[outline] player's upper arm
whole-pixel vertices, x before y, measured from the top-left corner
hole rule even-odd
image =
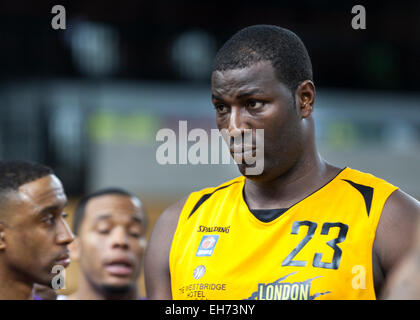
[[[396,265],[401,261],[403,257],[408,251],[414,240],[417,222],[420,215],[420,202],[404,192],[398,189],[392,193],[386,202],[377,228],[374,246],[374,251],[378,258],[385,277],[389,274]]]
[[[420,295],[420,272],[419,274],[420,266],[420,219],[418,219],[416,230],[416,237],[412,247],[408,254],[404,258],[402,262],[395,268],[388,278],[384,289],[382,293],[381,299],[400,300],[412,300],[419,299]]]
[[[167,300],[172,299],[171,288],[171,283],[169,265],[169,255],[173,238],[178,222],[179,216],[185,203],[187,198],[184,198],[179,201],[168,208],[163,212],[156,223],[152,232],[146,252],[145,261],[145,281],[147,297],[149,299],[156,299]]]

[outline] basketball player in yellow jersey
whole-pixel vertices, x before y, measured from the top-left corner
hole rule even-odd
[[[246,129],[264,129],[264,171],[258,175],[247,175],[247,163],[237,165],[243,176],[214,187],[195,192],[168,208],[160,217],[154,228],[146,255],[146,286],[148,298],[157,299],[373,299],[378,296],[387,277],[407,251],[413,238],[416,218],[420,210],[419,202],[396,187],[374,176],[348,168],[338,168],[326,162],[316,150],[313,113],[315,94],[310,58],[301,40],[291,31],[274,26],[259,25],[243,29],[233,36],[219,51],[216,57],[212,75],[212,101],[215,107],[218,128],[227,130],[232,138],[245,134]],[[253,141],[252,149],[255,154],[259,146]],[[248,146],[244,146],[240,155],[245,156]]]

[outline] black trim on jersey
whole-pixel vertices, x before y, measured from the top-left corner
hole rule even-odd
[[[254,209],[250,210],[253,215],[259,220],[266,223],[270,222],[274,220],[287,211],[290,208],[283,208],[279,209]]]
[[[362,194],[363,197],[365,202],[367,213],[368,217],[370,213],[370,212],[373,195],[374,189],[371,187],[364,185],[355,183],[355,182],[346,179],[342,179],[342,180],[347,182]]]
[[[205,194],[201,197],[192,210],[187,219],[189,219],[196,210],[208,199],[217,191],[223,189],[232,185],[236,183],[239,183],[239,181],[237,181],[225,186],[223,186],[218,188],[212,192],[207,194]]]
[[[250,209],[248,203],[246,202],[245,195],[245,188],[242,189],[242,194],[244,201],[247,206],[249,211],[259,220],[266,223],[273,221],[287,211],[289,208],[268,209]]]
[[[305,197],[288,208],[268,209],[250,209],[248,203],[246,202],[245,191],[245,184],[242,191],[242,193],[243,199],[248,208],[248,209],[256,218],[262,222],[270,222],[274,220],[286,212],[293,207],[297,205],[301,202],[307,198],[311,196],[326,186],[338,177],[347,167],[344,167],[330,180],[324,184],[324,185],[319,188],[315,190],[307,196]]]

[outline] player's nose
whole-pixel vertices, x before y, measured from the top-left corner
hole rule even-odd
[[[249,129],[249,127],[247,123],[245,118],[242,113],[242,108],[233,106],[232,105],[231,109],[228,128],[228,133],[230,137],[234,139],[235,138],[243,135],[245,129]]]
[[[74,239],[74,235],[71,230],[67,223],[64,219],[61,218],[58,224],[57,237],[57,242],[60,244],[66,245],[71,243]]]
[[[121,227],[117,227],[112,231],[110,240],[111,242],[111,246],[114,248],[120,247],[118,248],[128,249],[129,247],[129,239],[127,233],[124,228],[120,226]]]

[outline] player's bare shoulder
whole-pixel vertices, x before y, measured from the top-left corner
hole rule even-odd
[[[416,223],[420,216],[420,202],[398,188],[390,195],[385,204],[382,213],[377,229],[374,245],[374,250],[380,261],[382,270],[387,274],[395,267],[412,244],[414,239]]]
[[[172,240],[177,227],[178,221],[183,208],[188,197],[184,197],[166,209],[159,217],[154,227],[151,235],[146,253],[145,262],[145,280],[147,295],[148,299],[172,299],[170,282],[169,257]]]
[[[167,236],[170,236],[171,240],[176,229],[180,215],[185,204],[188,198],[188,195],[173,204],[166,209],[160,216],[157,221],[153,232],[158,231],[164,231]]]

